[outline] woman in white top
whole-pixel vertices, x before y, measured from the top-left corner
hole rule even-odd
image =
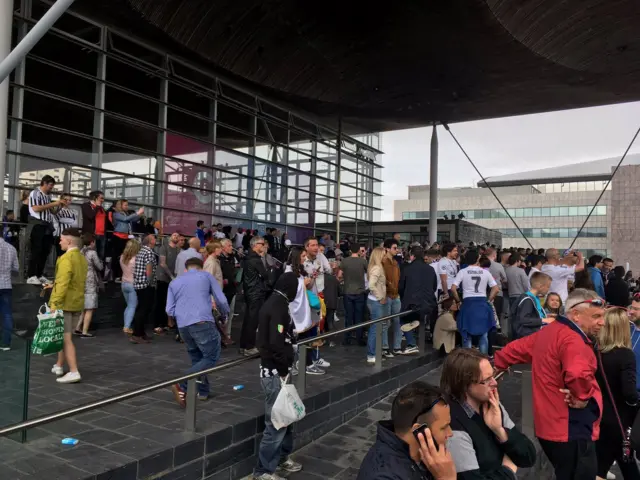
[[[298,247],[294,247],[290,253],[288,261],[285,267],[285,272],[293,272],[298,278],[298,287],[296,298],[289,305],[290,314],[294,322],[296,332],[301,340],[317,335],[317,327],[319,320],[317,313],[312,311],[307,294],[307,290],[311,288],[313,281],[307,274],[304,268],[304,263],[307,258],[306,251],[302,248]],[[318,362],[313,362],[313,350],[308,348],[305,360],[306,372],[313,375],[322,375],[326,372],[318,366]]]
[[[371,254],[367,275],[369,294],[367,300],[367,306],[369,310],[371,321],[389,315],[388,310],[386,290],[386,279],[382,265],[382,261],[385,255],[385,249],[382,247],[376,247]],[[379,324],[372,324],[369,328],[367,351],[367,363],[374,364],[376,352],[376,330]],[[382,322],[382,334],[383,340],[387,338],[388,322]]]
[[[205,249],[207,256],[203,266],[203,270],[211,274],[216,280],[222,290],[224,287],[223,276],[218,256],[219,257],[222,252],[222,244],[218,241],[214,241],[207,243]]]

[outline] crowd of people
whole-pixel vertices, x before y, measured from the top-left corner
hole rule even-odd
[[[358,479],[421,478],[515,478],[516,470],[533,465],[537,453],[531,440],[518,431],[499,399],[495,372],[520,364],[532,364],[535,434],[560,479],[612,478],[609,470],[615,460],[626,479],[640,479],[630,443],[640,392],[640,310],[640,301],[632,273],[597,254],[586,260],[579,251],[533,250],[448,242],[441,245],[403,244],[398,233],[376,245],[361,245],[348,235],[338,243],[327,233],[296,246],[277,228],[267,228],[263,236],[258,231],[197,222],[192,236],[174,232],[158,246],[156,226],[140,239],[133,237],[133,225],[144,215],[144,209],[132,212],[124,198],[105,211],[103,192],[92,192],[79,217],[69,207],[69,195],[52,202],[53,179],[45,175],[40,186],[28,195],[29,283],[51,290],[49,308],[64,311],[64,346],[51,370],[61,384],[81,381],[73,337],[92,338],[90,327],[104,281],[119,281],[126,304],[123,314],[123,330],[134,345],[152,342],[145,328],[152,323],[154,335],[172,334],[185,345],[191,361],[190,374],[215,366],[223,348],[237,344],[243,356],[260,358],[260,379],[265,396],[265,428],[253,477],[263,480],[279,480],[279,472],[297,472],[303,467],[289,457],[293,447],[291,427],[275,429],[270,414],[281,387],[303,368],[309,375],[323,375],[329,370],[334,342],[315,341],[304,358],[298,358],[296,342],[337,328],[339,303],[343,303],[345,328],[388,316],[385,321],[343,334],[341,344],[362,346],[363,361],[374,365],[377,353],[386,359],[420,352],[415,330],[424,324],[434,348],[445,357],[440,388],[416,382],[401,389],[394,401],[390,421],[379,424],[377,440],[363,463]],[[10,349],[11,313],[11,272],[18,269],[16,247],[0,238],[0,311],[3,315],[2,351]],[[206,401],[211,391],[205,375],[191,393],[183,383],[171,387],[176,401],[184,408],[188,394]],[[43,277],[45,261],[54,245],[60,249],[53,281]],[[231,327],[240,293],[245,307],[239,338],[233,338]],[[382,329],[382,350],[376,353],[376,329]]]

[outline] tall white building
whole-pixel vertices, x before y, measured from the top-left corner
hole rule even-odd
[[[595,161],[487,178],[486,184],[480,182],[477,188],[447,188],[438,190],[438,218],[453,218],[463,215],[465,220],[499,231],[503,234],[503,246],[528,247],[529,244],[506,214],[487,186],[491,187],[534,248],[552,248],[565,249],[569,247],[606,185],[619,158],[610,158]],[[574,246],[588,255],[595,254],[610,255],[612,238],[611,221],[611,187],[609,186],[601,198]],[[394,220],[429,219],[429,185],[409,186],[408,199],[394,201]],[[640,165],[640,153],[627,156],[623,165]]]

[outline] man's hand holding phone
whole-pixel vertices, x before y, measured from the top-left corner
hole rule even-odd
[[[455,465],[451,456],[445,445],[436,446],[429,428],[425,428],[417,433],[416,437],[419,443],[421,459],[423,463],[436,480],[456,480],[456,474]]]

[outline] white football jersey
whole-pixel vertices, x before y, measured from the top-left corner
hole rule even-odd
[[[478,266],[469,266],[469,267],[462,269],[457,275],[453,283],[458,289],[462,288],[462,298],[481,297],[487,297],[487,286],[492,287],[496,286],[497,284],[490,272]]]

